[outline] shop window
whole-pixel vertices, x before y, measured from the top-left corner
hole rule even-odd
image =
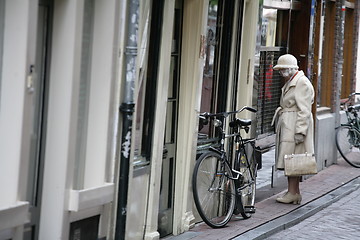
[[[257,111],[256,118],[257,122],[256,135],[260,138],[274,133],[274,128],[271,124],[272,118],[275,111],[279,104],[281,93],[281,88],[283,84],[282,79],[277,71],[274,71],[273,68],[276,64],[279,57],[285,53],[288,43],[288,22],[289,10],[281,10],[274,8],[262,7],[259,12],[258,32],[254,71],[255,69],[254,78],[254,95],[257,96]]]
[[[205,63],[203,75],[203,83],[202,88],[201,103],[200,112],[213,112],[215,108],[214,104],[214,100],[216,97],[215,89],[214,88],[217,84],[216,85],[215,69],[216,65],[215,64],[217,41],[217,31],[218,5],[218,1],[209,1],[208,17],[206,43],[205,59]],[[210,133],[209,125],[203,126],[200,123],[200,137],[204,134],[204,138],[207,138]]]
[[[261,46],[270,47],[274,47],[277,45],[275,41],[276,40],[276,36],[277,16],[277,9],[273,9],[265,8],[263,10],[262,20],[261,37]]]
[[[228,89],[230,72],[231,51],[233,32],[232,32],[234,21],[235,1],[221,0],[210,0],[209,3],[206,43],[205,58],[205,63],[203,75],[203,81],[200,112],[220,112],[226,110]],[[200,129],[200,139],[214,136],[209,128],[210,124]]]

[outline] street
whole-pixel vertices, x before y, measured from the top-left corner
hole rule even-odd
[[[356,190],[319,212],[288,229],[286,229],[265,239],[273,240],[294,239],[302,239],[306,240],[321,239],[333,240],[338,239],[359,239],[360,233],[359,224],[360,226],[360,191]]]
[[[285,204],[277,203],[274,199],[285,192],[274,193],[270,188],[267,195],[265,190],[261,192],[262,196],[260,201],[256,203],[256,212],[250,219],[244,220],[235,216],[233,220],[229,222],[225,228],[217,229],[213,229],[202,223],[198,223],[188,231],[177,236],[169,236],[164,239],[178,240],[227,239],[246,240],[253,239],[358,239],[360,230],[356,228],[360,222],[360,217],[355,216],[360,212],[359,207],[360,193],[359,189],[360,183],[360,169],[352,167],[339,158],[338,164],[334,164],[323,170],[316,175],[301,182],[301,187],[303,199],[301,205]],[[343,236],[347,238],[338,237]]]

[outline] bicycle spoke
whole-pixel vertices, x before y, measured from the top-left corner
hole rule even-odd
[[[196,206],[200,215],[207,224],[212,227],[222,227],[230,220],[235,203],[235,191],[234,182],[224,175],[226,167],[226,165],[221,162],[219,155],[210,152],[206,155],[199,159],[195,166],[193,178],[193,191],[195,203]]]

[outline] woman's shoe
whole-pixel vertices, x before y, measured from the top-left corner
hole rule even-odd
[[[297,194],[298,196],[298,203],[296,204],[301,204],[302,198],[301,194]]]
[[[277,202],[289,204],[290,203],[296,204],[300,204],[302,199],[302,196],[299,194],[293,194],[289,192],[288,191],[285,195],[276,199]]]

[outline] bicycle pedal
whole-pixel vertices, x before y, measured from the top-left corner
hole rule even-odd
[[[256,209],[254,206],[246,206],[244,207],[245,213],[250,213],[251,214],[255,213]]]

